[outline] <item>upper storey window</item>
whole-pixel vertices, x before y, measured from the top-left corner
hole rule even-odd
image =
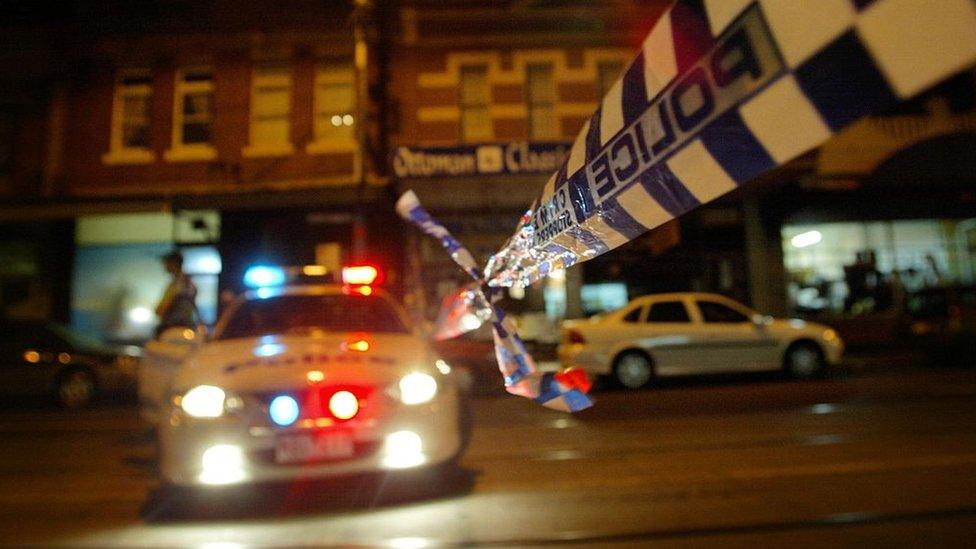
[[[249,136],[249,147],[245,150],[245,154],[259,156],[292,154],[293,150],[291,142],[291,111],[292,79],[291,72],[287,67],[273,66],[255,67],[252,77]]]
[[[216,151],[212,144],[214,109],[214,88],[212,72],[208,69],[196,68],[177,71],[174,93],[174,111],[171,149],[165,154],[168,161],[200,161],[216,159]]]
[[[313,129],[315,138],[308,146],[308,153],[356,150],[355,116],[356,106],[354,71],[350,65],[324,65],[317,68],[315,76]]]
[[[118,74],[114,91],[109,152],[102,157],[105,164],[148,163],[156,159],[150,144],[151,123],[152,77],[148,71],[126,71]]]

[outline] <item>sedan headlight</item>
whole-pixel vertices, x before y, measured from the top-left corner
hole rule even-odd
[[[223,389],[215,386],[203,385],[192,388],[180,399],[180,405],[184,412],[191,416],[199,418],[215,418],[223,415],[226,395]]]
[[[403,377],[399,382],[399,386],[400,400],[405,404],[411,405],[420,404],[430,401],[435,395],[437,391],[437,382],[433,377],[427,374],[419,372],[414,372]]]

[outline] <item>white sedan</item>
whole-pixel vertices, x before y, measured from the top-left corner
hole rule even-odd
[[[323,284],[259,289],[243,296],[226,309],[209,340],[193,330],[170,329],[149,345],[139,378],[144,417],[156,423],[160,442],[161,472],[164,482],[177,486],[222,485],[396,470],[454,463],[464,448],[468,425],[451,367],[434,355],[417,332],[411,330],[402,309],[382,289]]]
[[[671,293],[645,296],[635,299],[619,310],[585,320],[564,321],[562,340],[558,348],[559,361],[566,367],[577,367],[598,375],[610,375],[626,388],[638,388],[646,385],[655,377],[704,374],[709,373],[783,370],[798,378],[814,377],[840,361],[845,346],[835,331],[825,326],[798,320],[781,320],[761,315],[741,304],[724,296],[702,293]]]

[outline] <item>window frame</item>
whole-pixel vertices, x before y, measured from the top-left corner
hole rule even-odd
[[[114,81],[110,129],[109,150],[102,157],[103,163],[109,165],[153,163],[157,157],[151,147],[153,87],[153,74],[147,69],[126,69],[118,72]],[[127,146],[124,141],[125,119],[125,103],[127,98],[133,96],[146,99],[147,103],[146,124],[151,143],[144,147],[138,146]],[[149,83],[127,84],[127,79],[146,77]]]
[[[320,154],[340,152],[352,152],[358,154],[359,145],[356,139],[356,124],[360,122],[354,118],[352,124],[347,124],[352,130],[352,135],[348,137],[331,137],[317,134],[317,117],[322,116],[343,116],[348,115],[355,117],[357,110],[356,82],[355,69],[351,64],[329,63],[316,65],[313,83],[312,113],[312,138],[306,146],[306,153],[311,154]],[[324,103],[323,88],[331,84],[337,84],[348,85],[352,94],[352,100],[347,110],[339,109],[329,109]]]
[[[214,73],[210,67],[201,66],[180,69],[175,72],[174,82],[173,115],[171,137],[171,147],[165,152],[164,157],[167,161],[174,162],[207,161],[216,159],[217,152],[213,144],[213,140],[215,116],[215,96]],[[211,130],[210,141],[205,143],[185,143],[184,127],[185,123],[183,110],[185,97],[191,94],[205,92],[211,94],[210,126]],[[205,80],[199,80],[187,81],[186,77],[190,74],[202,74],[207,73],[210,77]]]
[[[692,312],[686,300],[679,298],[673,299],[664,299],[652,302],[647,305],[647,311],[643,318],[643,323],[655,325],[666,324],[694,324],[695,322]],[[670,304],[675,303],[680,305],[684,311],[686,320],[676,320],[660,321],[651,319],[654,307],[658,305]]]
[[[644,324],[649,309],[649,305],[645,303],[646,304],[641,304],[626,310],[621,314],[620,319],[621,322],[627,324]],[[630,316],[636,312],[636,320],[630,320],[626,317]]]
[[[290,66],[283,64],[258,64],[252,67],[250,83],[250,99],[248,117],[248,142],[242,152],[243,156],[248,157],[286,156],[294,153],[292,120],[294,83],[293,72]],[[287,97],[287,111],[282,115],[287,125],[287,134],[283,143],[262,142],[256,139],[256,122],[258,118],[255,107],[257,99],[262,90],[285,90]]]
[[[459,66],[458,71],[458,124],[459,142],[464,143],[476,143],[494,140],[494,129],[491,114],[491,84],[489,78],[489,67],[487,63],[466,63]],[[484,102],[470,102],[463,92],[464,87],[465,75],[476,71],[482,73],[484,77]],[[483,111],[487,121],[487,133],[483,136],[476,135],[471,136],[465,122],[465,114],[476,111]]]
[[[701,298],[695,298],[694,303],[702,323],[711,325],[718,324],[738,325],[750,322],[751,315],[737,307],[732,306],[731,304],[713,299]],[[742,316],[744,320],[738,321],[724,321],[722,322],[709,320],[706,318],[705,311],[701,306],[702,302],[723,307]]]

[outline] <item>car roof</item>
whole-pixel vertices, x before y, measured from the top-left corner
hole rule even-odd
[[[329,283],[327,284],[294,284],[256,289],[247,291],[243,295],[244,300],[256,300],[285,295],[340,295],[348,293],[347,286]],[[382,289],[373,288],[373,293],[386,294]]]
[[[728,297],[718,294],[702,292],[670,292],[668,293],[661,293],[644,295],[633,299],[632,303],[641,303],[676,300],[697,299],[723,301],[735,301]]]

